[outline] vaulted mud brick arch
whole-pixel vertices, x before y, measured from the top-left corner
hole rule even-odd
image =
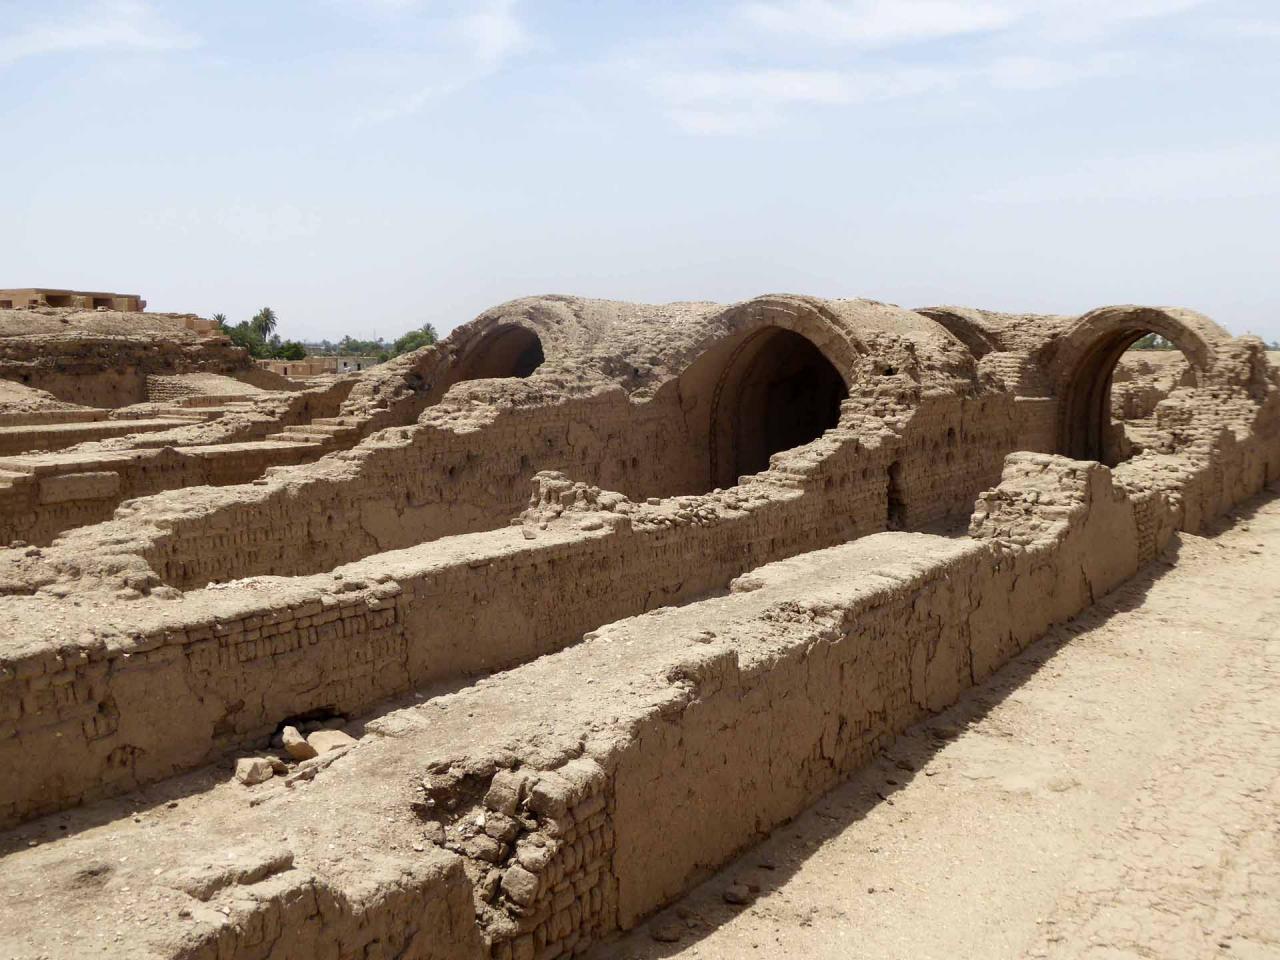
[[[1190,311],[1169,311],[1152,308],[1108,308],[1084,315],[1076,327],[1066,335],[1052,363],[1059,399],[1059,452],[1076,459],[1097,461],[1113,466],[1126,458],[1122,433],[1113,422],[1111,398],[1115,368],[1127,350],[1151,333],[1169,340],[1184,356],[1197,383],[1212,365],[1215,340],[1229,336],[1210,320]]]
[[[767,327],[748,335],[731,355],[716,386],[711,413],[711,474],[717,486],[730,487],[742,476],[765,471],[773,454],[811,442],[838,423],[841,402],[848,396],[847,385],[838,370],[816,345],[804,335],[781,327]]]
[[[541,339],[532,331],[522,326],[509,324],[499,326],[487,333],[461,361],[452,382],[479,379],[510,378],[525,378],[530,376],[545,360]]]

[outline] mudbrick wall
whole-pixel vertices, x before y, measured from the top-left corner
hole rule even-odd
[[[1184,357],[1176,351],[1131,351],[1122,357],[1113,375],[1112,404],[1114,417],[1119,420],[1139,420],[1152,416],[1158,403],[1170,394],[1177,386],[1194,386],[1194,378]]]
[[[545,384],[461,384],[458,399],[427,410],[420,425],[383,432],[351,451],[235,489],[196,488],[127,503],[112,522],[75,530],[47,550],[9,551],[10,572],[0,583],[22,621],[49,617],[11,659],[8,707],[11,734],[0,747],[22,766],[45,753],[48,736],[60,740],[59,760],[12,788],[5,817],[18,818],[150,782],[260,739],[288,718],[316,710],[352,713],[413,688],[504,668],[563,646],[609,620],[708,595],[748,568],[882,530],[930,528],[968,514],[975,493],[994,482],[1007,452],[1049,444],[1042,404],[1009,394],[1000,380],[942,380],[925,387],[912,351],[890,344],[892,361],[865,364],[833,427],[812,442],[774,455],[769,469],[726,491],[674,497],[643,496],[660,485],[706,482],[705,451],[680,440],[680,423],[699,423],[679,380],[639,405],[615,388],[548,404]],[[1276,472],[1254,448],[1273,439],[1275,402],[1258,381],[1251,347],[1239,353],[1236,378],[1169,397],[1159,408],[1173,453],[1126,465],[1120,479],[1138,502],[1147,490],[1170,493],[1180,505],[1179,523],[1190,529]],[[103,469],[47,477],[38,488],[46,501],[78,504],[118,494],[118,473]],[[539,529],[558,513],[584,507],[602,513],[568,538]],[[508,526],[534,469],[548,463],[567,468],[567,479],[542,474],[519,531]],[[1144,551],[1161,541],[1163,513],[1142,501]],[[642,492],[600,494],[599,477],[628,480]],[[541,603],[547,582],[562,583],[555,603]],[[177,471],[188,467],[183,454],[161,449]],[[162,720],[175,711],[192,719],[178,728]],[[355,569],[317,574],[366,557]],[[290,662],[287,683],[279,680],[280,661]],[[230,589],[199,589],[226,578]],[[254,584],[264,574],[294,578]],[[134,670],[150,679],[131,688]]]
[[[617,685],[582,694],[596,704],[610,704],[603,723],[582,717],[578,736],[559,729],[537,741],[504,740],[501,731],[486,731],[480,748],[425,762],[419,813],[442,847],[462,855],[472,881],[479,920],[493,958],[566,957],[613,929],[630,927],[825,792],[912,722],[951,703],[962,688],[979,681],[1055,623],[1072,615],[1136,572],[1144,562],[1131,504],[1101,466],[1032,455],[1014,455],[998,488],[980,498],[968,542],[904,534],[883,534],[761,568],[735,582],[734,596],[611,625],[582,646],[528,669],[540,685],[556,690],[556,676],[573,670],[604,684],[603,670],[584,667],[588,657],[632,665],[633,654],[616,652],[655,636],[684,640],[678,653],[667,647],[646,666],[668,683],[666,697],[623,696]],[[455,710],[476,714],[503,700],[523,704],[517,675],[508,690],[498,683],[450,705],[406,711],[371,724],[372,730],[403,738]]]
[[[226,490],[164,494],[121,507],[117,522],[75,532],[60,543],[62,551],[78,557],[112,555],[126,546],[150,565],[162,582],[185,589],[213,581],[256,575],[294,575],[320,571],[363,556],[440,537],[503,526],[522,507],[534,472],[552,468],[599,486],[616,486],[637,499],[706,487],[691,477],[705,466],[705,451],[678,443],[681,419],[657,405],[635,406],[613,393],[601,399],[568,401],[549,407],[452,407],[435,411],[441,420],[381,433],[358,447],[297,471],[271,471],[260,481]],[[846,400],[844,420],[829,435],[835,442],[782,458],[777,476],[823,476],[810,482],[829,485],[868,481],[871,496],[896,461],[902,510],[897,525],[918,526],[964,514],[975,491],[998,475],[1000,456],[1017,446],[1016,411],[1005,394],[991,392],[970,398],[936,390],[927,394],[887,377],[876,389]],[[860,437],[869,440],[832,465],[823,463],[831,451]],[[191,453],[210,460],[220,449],[203,448]]]
[[[123,528],[102,531],[106,544],[80,537],[69,550],[93,557],[128,538],[160,566],[190,563],[191,569],[164,573],[179,586],[260,573],[305,573],[379,551],[502,524],[521,506],[530,477],[540,469],[554,469],[637,498],[713,489],[708,448],[712,420],[719,416],[721,445],[738,430],[716,378],[738,349],[763,332],[800,330],[831,354],[817,361],[865,396],[870,380],[889,379],[888,392],[901,392],[889,370],[923,396],[971,393],[1001,403],[1001,388],[974,391],[972,358],[920,315],[868,301],[821,302],[797,297],[769,297],[726,308],[702,303],[649,307],[565,298],[541,298],[496,308],[450,336],[450,342],[361,377],[338,418],[360,434],[397,417],[423,410],[418,426],[384,432],[351,451],[308,468],[274,471],[260,482],[215,494],[195,491],[128,504],[120,512]],[[498,375],[487,340],[507,338],[518,322],[539,333],[547,361],[531,375],[465,382],[468,374]],[[999,448],[989,459],[992,476],[1001,451],[1014,447],[1005,423],[986,424],[973,411],[951,438],[957,475],[966,453],[965,432],[989,431]],[[152,441],[137,438],[131,446],[192,443],[215,429],[216,423],[166,432]],[[961,495],[946,499],[944,510],[962,511],[976,481]],[[622,364],[618,350],[635,350]]]
[[[57,742],[59,758],[7,800],[11,817],[56,808],[151,781],[269,735],[284,719],[312,711],[354,713],[409,689],[510,666],[571,643],[604,622],[723,590],[732,578],[752,566],[887,528],[888,489],[886,435],[873,437],[868,447],[830,435],[817,443],[829,452],[813,461],[834,475],[775,472],[723,493],[640,504],[556,474],[540,474],[521,525],[378,555],[323,576],[263,580],[190,593],[176,601],[164,601],[168,587],[153,591],[159,599],[119,617],[66,620],[56,634],[67,644],[32,651],[57,680],[25,660],[12,664],[15,680],[30,673],[27,686],[10,690],[27,707],[12,720],[19,736],[0,743],[0,757],[15,749],[14,762],[27,763]],[[555,604],[542,603],[548,582],[560,583]],[[938,518],[937,500],[921,513],[927,522]],[[186,716],[183,725],[165,724],[164,715]],[[551,523],[560,517],[581,517],[580,524]],[[927,490],[933,489],[923,468],[918,475]],[[137,670],[138,686],[124,679]]]
[[[418,706],[397,710],[365,725],[362,743],[297,785],[235,812],[237,837],[289,837],[283,845],[265,839],[239,853],[208,838],[184,852],[181,869],[150,878],[173,903],[134,931],[136,956],[208,960],[257,956],[300,960],[323,948],[345,957],[394,946],[407,958],[563,958],[634,924],[810,803],[889,742],[897,731],[947,704],[1057,622],[1091,604],[1150,560],[1140,549],[1133,503],[1103,466],[1033,453],[1010,456],[1000,485],[980,497],[966,538],[888,532],[761,567],[736,580],[729,595],[616,622],[576,646]],[[359,858],[334,857],[333,833],[306,829],[343,809],[343,837],[371,852]],[[1161,494],[1163,546],[1177,527],[1178,504]],[[560,516],[548,528],[583,520]],[[371,780],[395,786],[369,793]]]
[[[187,425],[82,444],[66,451],[13,453],[0,461],[0,544],[16,541],[44,546],[65,530],[109,519],[122,501],[168,490],[201,485],[245,484],[261,476],[269,467],[304,463],[357,442],[362,433],[360,423],[342,424],[320,443],[263,443],[271,435],[335,415],[352,384],[341,382],[287,394],[258,393],[251,407]],[[88,421],[91,428],[99,426],[107,412],[90,410],[82,414],[62,414],[59,423]],[[50,449],[49,435],[33,429],[24,445],[34,451]],[[129,433],[135,421],[120,418],[118,432]]]
[[[573,340],[547,351],[549,374],[529,380],[455,385],[448,403],[430,408],[467,368],[467,352],[484,328],[470,325],[436,346],[350,381],[341,417],[353,439],[424,411],[420,425],[383,434],[375,442],[309,471],[274,474],[257,486],[236,488],[218,496],[162,498],[121,511],[132,524],[143,517],[163,532],[146,550],[166,581],[181,586],[254,574],[294,574],[324,569],[369,553],[502,524],[518,509],[533,472],[551,468],[636,498],[705,492],[713,486],[708,467],[709,372],[741,334],[723,334],[673,379],[661,380],[655,360],[643,360],[650,381],[630,382],[642,369],[622,369],[623,389],[583,381],[583,368],[615,367]],[[1014,449],[1055,450],[1057,406],[1052,396],[1026,396],[1030,384],[1044,388],[1029,350],[985,354],[977,365],[988,401],[935,435],[908,439],[898,469],[904,478],[908,511],[962,512],[973,491],[991,478],[1001,455]],[[220,472],[223,479],[181,479],[163,462],[147,477],[148,460],[138,460],[113,496],[103,496],[99,483],[86,503],[46,503],[22,486],[0,489],[0,540],[42,543],[74,524],[102,520],[119,500],[194,483],[246,482],[270,465],[287,465],[326,452],[313,450],[308,456],[245,450],[244,470]],[[933,377],[922,392],[968,392],[962,363],[944,351],[932,360],[912,343],[905,349],[882,334],[862,334],[877,351],[849,364],[850,390],[863,411],[874,411],[876,390],[901,391],[894,379]],[[271,429],[307,421],[283,411],[274,420],[238,414],[209,424],[129,438],[130,448],[223,444],[262,439]],[[941,469],[926,490],[913,462],[922,446],[941,445],[937,456],[958,465],[954,475],[971,481],[955,486]],[[732,331],[752,308],[774,322],[797,322],[795,317],[770,315],[778,298],[721,310],[714,318]],[[831,338],[829,318],[801,316],[807,335]],[[220,464],[237,462],[235,451],[200,451]],[[940,384],[930,364],[962,373]],[[542,335],[563,337],[570,321],[557,316],[558,326]],[[496,308],[486,319],[508,321],[507,308]],[[966,470],[975,456],[989,461],[974,474]],[[1013,393],[1016,407],[997,412]],[[310,416],[333,416],[336,411],[314,409]],[[858,301],[857,311],[881,309]]]
[[[1234,339],[1189,311],[1109,308],[1076,318],[1028,318],[947,308],[920,314],[866,302],[770,297],[725,309],[701,303],[649,308],[557,297],[494,308],[453,344],[381,372],[347,400],[366,426],[413,411],[419,422],[387,430],[316,463],[277,469],[251,485],[174,491],[125,503],[112,521],[73,531],[50,546],[0,551],[0,727],[0,767],[22,773],[0,781],[0,820],[8,823],[135,788],[264,744],[283,724],[339,714],[362,739],[257,787],[228,813],[226,792],[184,800],[186,823],[207,824],[203,832],[157,822],[126,867],[164,908],[135,923],[134,956],[193,959],[378,955],[548,960],[578,953],[655,910],[856,769],[904,727],[951,702],[1053,624],[1077,613],[1214,516],[1280,476],[1280,390],[1256,340]],[[1050,452],[1098,444],[1111,425],[1103,390],[1124,347],[1145,329],[1178,338],[1194,377],[1154,403],[1142,453],[1114,469]],[[37,876],[52,892],[82,848],[69,836]],[[82,935],[75,908],[46,916],[63,945]],[[500,373],[514,356],[518,372],[466,384],[465,372]],[[661,350],[644,350],[644,324],[662,329]],[[723,490],[726,464],[754,464]],[[99,890],[107,911],[124,885]],[[84,470],[63,484],[103,483]]]
[[[271,474],[258,489],[224,491],[217,505],[170,519],[150,504],[139,505],[163,530],[141,554],[164,582],[182,589],[236,576],[307,574],[380,551],[506,524],[524,503],[531,478],[538,470],[556,470],[591,484],[618,490],[635,499],[701,493],[707,483],[698,475],[704,453],[681,439],[679,416],[651,405],[635,410],[619,395],[552,406],[498,411],[450,411],[450,420],[382,434],[375,441],[319,464],[308,473]],[[878,397],[850,403],[849,427],[831,431],[832,441],[807,455],[790,456],[775,473],[814,478],[811,483],[845,488],[864,480],[866,494],[879,500],[891,463],[898,462],[902,513],[897,525],[919,526],[964,513],[976,490],[997,476],[1001,456],[1014,448],[1015,429],[1007,396],[970,400],[954,396],[895,401]],[[814,454],[827,454],[860,435],[878,438],[882,432],[894,442],[860,447],[866,456],[845,456],[830,465]],[[901,423],[885,417],[891,405]],[[874,428],[857,429],[871,419]]]
[[[244,442],[190,447],[165,447],[136,450],[88,450],[46,455],[24,454],[0,461],[0,468],[16,473],[0,486],[0,542],[20,541],[44,546],[65,530],[109,519],[123,500],[173,488],[250,482],[269,467],[312,460],[319,453],[306,447]]]
[[[0,761],[26,767],[45,756],[38,775],[15,782],[0,796],[6,820],[16,819],[133,787],[209,761],[228,749],[261,741],[287,719],[312,712],[354,714],[396,694],[518,664],[576,641],[584,633],[621,617],[706,596],[756,566],[887,528],[888,480],[884,470],[867,477],[839,473],[842,482],[769,474],[724,493],[639,504],[555,474],[538,475],[533,502],[517,526],[377,555],[325,575],[253,581],[181,595],[171,587],[159,587],[145,604],[105,616],[91,609],[60,613],[56,632],[6,665],[11,682],[0,689],[11,736],[0,741]],[[1120,480],[1130,492],[1134,543],[1148,561],[1177,525],[1191,529],[1277,474],[1274,429],[1242,442],[1227,434],[1204,458],[1179,457],[1128,465]],[[818,442],[835,450],[819,463],[866,462],[877,450],[829,436]],[[49,609],[48,597],[12,598],[32,606],[27,616]],[[546,583],[559,584],[555,604],[544,603]],[[187,718],[181,726],[164,722],[173,714]]]
[[[0,339],[0,377],[48,392],[63,401],[95,407],[119,407],[148,400],[148,376],[205,372],[241,377],[267,389],[291,389],[282,379],[271,380],[254,371],[245,351],[221,339],[208,340],[118,336],[106,337],[67,337],[22,338]]]

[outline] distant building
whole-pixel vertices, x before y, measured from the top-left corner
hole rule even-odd
[[[18,288],[14,289],[0,289],[0,308],[5,309],[32,307],[64,307],[84,309],[103,309],[122,312],[143,312],[147,303],[139,295],[102,292],[92,292],[45,288]]]
[[[372,356],[308,356],[301,360],[261,359],[257,361],[258,365],[282,376],[303,378],[323,375],[352,373],[368,369],[378,363],[377,358]]]

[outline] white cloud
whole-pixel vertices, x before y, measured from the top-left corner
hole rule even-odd
[[[1042,3],[1021,0],[1026,9],[1026,24],[1036,39],[1060,42],[1086,43],[1099,41],[1113,33],[1143,21],[1171,17],[1208,4],[1213,0],[1082,0],[1046,0]]]
[[[651,83],[658,96],[667,103],[672,120],[686,132],[713,135],[755,133],[781,122],[786,106],[850,106],[946,92],[977,82],[1008,90],[1040,90],[1116,71],[1123,61],[1102,56],[1066,60],[1035,57],[999,57],[986,62],[933,67],[893,66],[864,70],[784,70],[780,69],[676,71],[659,74]]]
[[[1204,4],[1210,0],[750,0],[737,7],[742,21],[773,36],[797,38],[823,45],[846,45],[863,48],[884,48],[934,39],[1023,30],[1059,40],[1083,40],[1097,37],[1132,22],[1174,15]]]
[[[1218,35],[1247,40],[1273,40],[1280,37],[1280,18],[1273,19],[1257,18],[1223,18],[1209,23],[1208,29]]]
[[[1002,89],[1032,91],[1050,89],[1086,80],[1119,73],[1125,69],[1126,58],[1118,54],[1101,53],[1066,59],[1016,55],[997,57],[975,72],[974,76],[983,76],[994,86]]]
[[[1135,23],[1182,14],[1211,0],[739,0],[732,15],[691,43],[671,44],[667,52],[651,53],[646,62],[627,65],[634,76],[643,76],[681,130],[704,134],[753,133],[783,120],[789,107],[803,105],[838,107],[964,90],[1040,91],[1133,70],[1157,54],[1132,28]]]
[[[32,24],[0,38],[0,64],[11,63],[25,58],[51,54],[98,50],[105,51],[162,51],[191,48],[199,43],[197,37],[167,25],[149,5],[139,0],[98,0],[65,17]]]
[[[768,2],[749,2],[740,9],[744,19],[754,26],[770,33],[802,37],[826,44],[851,44],[865,46],[882,46],[996,29],[1009,25],[1017,15],[1007,4],[958,0],[806,0],[772,0]]]
[[[766,69],[762,70],[724,70],[678,71],[659,75],[654,82],[659,94],[670,102],[690,108],[734,107],[749,106],[757,108],[796,104],[842,105],[895,98],[928,92],[953,83],[957,77],[953,72],[924,68],[901,68],[874,72]]]
[[[423,109],[428,103],[451,94],[496,73],[511,59],[532,46],[532,38],[517,14],[517,0],[474,0],[456,7],[441,27],[435,22],[422,54],[414,59],[414,71],[431,74],[428,79],[405,77],[402,91],[389,96],[381,106],[368,112],[357,121],[357,125],[381,123],[409,116]],[[395,4],[405,8],[415,5],[419,0],[363,0],[382,5]]]
[[[478,64],[494,70],[505,60],[528,47],[530,40],[527,32],[515,13],[515,0],[492,0],[486,4],[476,4],[474,9],[458,18],[455,27],[458,34],[470,47],[471,54]]]
[[[776,111],[764,108],[746,108],[737,110],[686,108],[677,107],[670,110],[670,116],[676,126],[687,133],[712,136],[739,135],[757,133],[774,125],[777,121]]]

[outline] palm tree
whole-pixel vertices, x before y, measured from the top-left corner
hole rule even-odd
[[[211,319],[218,327],[222,328],[227,326],[227,319],[225,314],[221,313],[214,313]]]
[[[271,307],[264,307],[250,320],[250,326],[260,339],[266,341],[277,326],[277,316]]]

